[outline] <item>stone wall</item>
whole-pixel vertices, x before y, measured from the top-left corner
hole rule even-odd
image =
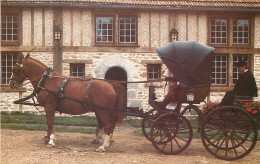
[[[37,113],[39,112],[35,110],[35,107],[26,105],[17,105],[13,104],[13,101],[23,98],[29,95],[33,92],[33,88],[31,84],[26,84],[29,81],[26,81],[23,83],[27,85],[22,86],[25,88],[26,88],[26,92],[1,92],[1,101],[0,108],[1,106],[1,111],[10,111],[8,112],[15,111],[33,111]],[[50,67],[54,66],[53,65],[53,55],[52,53],[40,52],[30,52],[30,56],[33,58],[43,62],[45,64]],[[38,107],[39,110],[43,110],[42,108]],[[24,52],[24,55],[28,54]],[[31,99],[30,102],[33,102]]]
[[[93,62],[90,64],[85,64],[85,76],[92,77],[100,79],[104,79],[106,73],[110,68],[115,67],[119,67],[125,70],[127,77],[127,81],[129,82],[127,86],[127,93],[128,97],[127,98],[129,107],[139,107],[147,111],[150,108],[148,104],[148,91],[149,83],[132,83],[130,82],[142,81],[147,81],[147,75],[146,65],[141,63],[148,60],[160,60],[156,53],[96,53],[83,53],[67,52],[63,54],[63,61],[73,61],[82,62],[91,60]],[[161,101],[164,96],[164,83],[157,83],[158,88],[156,90],[158,94],[157,96]],[[69,63],[63,63],[63,71],[64,69],[63,75],[68,76],[70,75],[69,67]],[[168,76],[168,71],[164,64],[162,68],[164,73],[163,76]]]

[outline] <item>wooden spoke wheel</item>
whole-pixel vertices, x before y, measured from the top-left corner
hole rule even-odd
[[[192,129],[191,125],[187,119],[185,117],[178,113],[170,112],[172,113],[166,113],[157,118],[152,125],[150,134],[150,138],[154,147],[159,151],[165,154],[177,154],[183,151],[188,147],[191,142],[192,138]]]
[[[220,107],[215,109],[207,115],[201,124],[201,136],[202,142],[205,148],[213,155],[218,158],[225,160],[236,160],[244,157],[250,153],[253,149],[257,141],[257,127],[252,116],[242,109],[236,107],[230,106],[226,106],[224,107]]]
[[[150,136],[150,130],[153,123],[156,119],[157,118],[159,117],[159,114],[157,110],[153,109],[152,110],[144,114],[144,117],[142,121],[142,131],[144,136],[150,141],[151,141]]]
[[[192,118],[192,116],[196,117],[199,116],[199,118],[202,114],[200,110],[197,106],[193,105],[189,105],[185,107],[181,113],[182,115],[187,116],[191,116]]]
[[[190,122],[192,122],[191,124],[193,129],[197,129],[199,133],[200,129],[200,123],[203,118],[203,116],[201,110],[199,109],[200,108],[194,105],[189,105],[185,107],[181,112],[181,113],[184,117],[189,118]]]

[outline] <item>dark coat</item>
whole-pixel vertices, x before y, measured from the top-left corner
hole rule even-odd
[[[252,73],[249,70],[243,73],[239,73],[239,77],[237,81],[233,90],[235,95],[245,95],[250,96],[254,97],[253,96],[257,97],[258,96],[258,92],[256,82],[254,77]]]
[[[257,88],[255,79],[252,73],[248,70],[248,71],[239,74],[239,78],[238,79],[233,90],[231,91],[226,92],[226,93],[221,102],[219,105],[220,106],[232,106],[234,102],[235,96],[235,95],[242,96],[246,96],[257,97],[258,95],[258,90]]]

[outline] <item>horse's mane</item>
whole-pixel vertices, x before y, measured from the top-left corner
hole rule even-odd
[[[48,66],[38,60],[30,57],[29,60],[34,62],[44,67],[46,67]]]
[[[27,60],[29,61],[27,62],[30,62],[34,63],[39,66],[45,69],[48,67],[47,65],[38,60],[31,57],[30,56]],[[53,71],[52,74],[56,76],[62,76],[62,75],[55,71]]]

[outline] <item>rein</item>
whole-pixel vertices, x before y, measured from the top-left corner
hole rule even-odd
[[[44,83],[44,82],[49,74],[49,73],[53,71],[53,69],[48,67],[47,69],[46,67],[46,69],[43,75],[42,75],[40,80],[36,89],[34,89],[33,93],[30,95],[24,98],[14,101],[14,104],[32,105],[36,106],[40,106],[40,105],[35,103],[34,96],[35,98],[37,94],[42,87]],[[34,103],[26,102],[26,100],[32,99],[30,98],[32,98]],[[41,77],[37,77],[39,78],[33,79],[34,81],[40,78]]]
[[[69,77],[67,77],[68,79],[73,80],[88,80],[90,79],[101,80],[110,82],[112,84],[119,83],[119,84],[123,83],[121,84],[126,83],[148,83],[159,82],[166,81],[166,79],[158,79],[154,80],[140,81],[132,81],[134,82],[124,81],[112,80],[108,80],[97,78],[91,78],[77,77],[77,79],[73,79]],[[60,79],[66,78],[66,76],[64,77],[65,76],[62,77],[58,76],[48,75],[49,77],[58,78],[62,78]]]
[[[90,80],[90,84],[89,82],[86,98],[88,98],[88,96],[89,88],[91,87],[91,83],[94,78],[87,78],[89,79],[84,78],[80,78],[74,79],[72,78],[64,79],[66,82],[60,86],[60,90],[59,92],[55,92],[51,90],[49,90],[43,87],[45,81],[47,77],[61,78],[65,78],[64,77],[49,75],[49,73],[53,71],[53,69],[48,67],[47,67],[43,75],[34,79],[27,83],[23,84],[22,85],[22,86],[37,80],[40,79],[38,84],[37,87],[38,88],[35,88],[32,94],[24,98],[14,101],[14,104],[31,105],[35,106],[38,111],[37,106],[41,106],[40,104],[36,104],[35,100],[35,96],[37,99],[37,93],[41,90],[47,91],[48,92],[58,97],[59,98],[58,103],[57,110],[62,113],[62,111],[63,110],[59,109],[59,104],[62,99],[68,99],[84,105],[85,106],[89,106],[95,108],[99,108],[105,110],[113,110],[113,112],[120,111],[119,109],[114,108],[110,108],[104,107],[97,105],[89,103],[86,99],[86,101],[81,101],[77,99],[71,98],[73,97],[64,96],[62,93],[63,89],[66,84],[68,80]],[[160,82],[166,80],[164,79],[160,79],[158,80],[141,81],[129,82],[125,81],[107,80],[110,84],[121,83],[145,83]],[[30,99],[34,100],[33,101],[33,103],[29,102],[26,101]],[[103,79],[96,79],[99,80],[105,80]]]
[[[20,84],[19,87],[21,87],[33,82],[41,78],[43,76],[38,76],[40,77],[37,77],[32,80],[27,79],[25,80],[29,80],[29,81],[23,84]]]

